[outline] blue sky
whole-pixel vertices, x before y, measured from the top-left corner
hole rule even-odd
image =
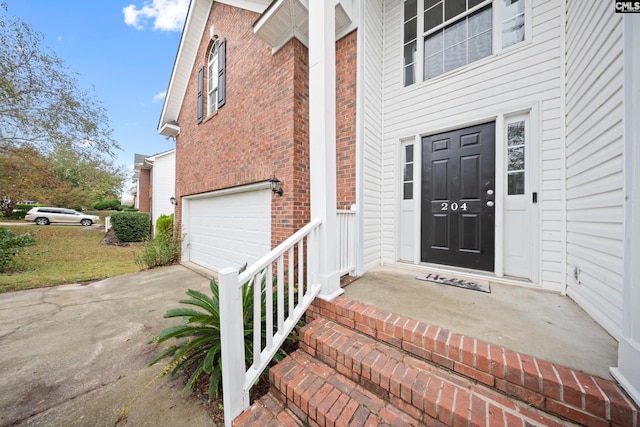
[[[95,89],[95,98],[101,101],[107,111],[114,136],[122,148],[113,162],[117,165],[132,166],[135,153],[151,155],[174,148],[173,142],[157,134],[157,126],[177,50],[189,0],[4,0],[8,5],[8,13],[21,19],[44,36],[44,44],[59,56],[68,68],[77,74],[80,89]]]

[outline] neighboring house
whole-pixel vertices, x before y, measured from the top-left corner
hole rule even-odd
[[[636,76],[640,74],[640,15],[616,13],[614,2],[583,2],[572,0],[449,1],[349,0],[330,2],[331,7],[298,0],[228,1],[192,0],[159,124],[159,133],[176,138],[176,214],[184,236],[183,259],[214,271],[256,260],[315,217],[323,219],[321,274],[329,289],[326,295],[335,294],[336,268],[335,209],[356,205],[357,275],[383,263],[461,269],[468,274],[569,295],[619,342],[619,367],[612,372],[634,399],[640,401],[640,268],[640,256],[640,176],[633,171],[640,167],[640,96]],[[271,194],[268,180],[275,175],[285,192],[281,197]]]
[[[175,187],[176,178],[175,169],[175,148],[168,151],[151,156],[144,156],[136,154],[136,160],[134,178],[136,182],[137,194],[135,198],[135,207],[142,212],[150,212],[152,223],[152,229],[155,230],[157,219],[162,215],[170,215],[174,213]]]
[[[145,212],[150,212],[151,188],[151,182],[150,169],[145,166],[146,155],[138,154],[134,154],[134,170],[133,181],[136,187],[134,195],[134,207],[140,211]]]

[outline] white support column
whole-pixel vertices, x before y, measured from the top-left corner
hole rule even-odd
[[[640,20],[631,14],[624,16],[624,80],[625,166],[625,244],[623,286],[623,332],[619,342],[618,355],[618,367],[610,369],[612,374],[639,406],[640,402],[640,309],[640,265],[637,261],[640,257],[640,123],[637,119],[640,112],[640,85],[636,78],[640,69],[640,55],[637,50],[637,41],[640,36]]]
[[[335,1],[314,0],[309,2],[309,72],[310,162],[311,218],[322,218],[322,224],[320,228],[319,243],[318,278],[322,288],[319,297],[329,301],[342,293],[339,282],[337,214],[336,209],[336,137],[335,68]]]

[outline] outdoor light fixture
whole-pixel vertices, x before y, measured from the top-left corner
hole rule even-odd
[[[169,198],[171,204],[174,205],[176,204],[176,198],[173,196],[171,196],[170,199]]]
[[[283,190],[280,185],[281,181],[276,178],[274,173],[274,176],[269,180],[272,192],[277,194],[280,196],[284,195],[283,194]]]

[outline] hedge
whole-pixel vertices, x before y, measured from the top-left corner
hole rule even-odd
[[[111,225],[116,236],[123,242],[140,242],[148,239],[150,235],[150,226],[151,222],[149,213],[143,212],[116,212],[111,215]]]

